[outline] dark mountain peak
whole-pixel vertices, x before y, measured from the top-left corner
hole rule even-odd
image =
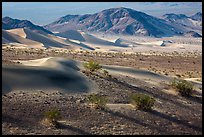
[[[197,13],[191,16],[191,19],[198,21],[202,21],[202,13],[201,12],[197,12]]]
[[[198,12],[194,15],[197,15],[202,16],[202,13],[200,12]]]
[[[14,20],[10,17],[6,16],[1,19],[5,21],[8,20]]]
[[[179,19],[183,19],[188,18],[186,15],[182,14],[179,14],[169,13],[171,14],[167,14],[163,15],[163,18],[168,19],[177,19],[175,20]]]
[[[72,15],[68,14],[68,15],[62,17],[58,20],[57,21],[56,23],[63,23],[68,21],[79,16],[80,15]]]
[[[160,19],[139,11],[132,9],[124,7],[118,7],[114,8],[106,9],[94,14],[78,15],[67,15],[52,23],[45,26],[44,27],[49,30],[57,32],[64,32],[71,29],[76,30],[81,30],[87,32],[101,32],[113,34],[137,35],[153,36],[158,37],[167,36],[171,36],[179,34],[185,30],[185,28],[178,27],[178,24],[173,24],[174,19],[180,21],[181,18],[185,21],[189,19],[190,18],[183,14],[173,14],[173,13],[164,15],[166,18],[173,21],[167,22],[169,21],[168,20]]]
[[[125,13],[138,12],[138,11],[128,8],[124,7],[116,7],[118,8],[114,8],[106,9],[98,13],[108,13],[106,14],[110,13],[108,14],[116,12],[121,13]]]
[[[5,16],[7,17],[2,18],[2,22],[5,23],[16,23],[20,22],[20,20],[11,18],[12,17]]]
[[[38,31],[42,33],[45,32],[49,34],[51,34],[53,33],[49,31],[40,26],[36,25],[35,25],[31,22],[27,20],[24,20],[14,19],[10,17],[6,17],[2,18],[2,29],[10,29],[23,28],[27,28],[34,31]]]

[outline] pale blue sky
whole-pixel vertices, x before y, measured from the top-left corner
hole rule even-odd
[[[147,13],[147,14],[159,17],[164,14],[169,13],[173,13],[191,15],[197,12],[202,12],[202,3],[200,2],[2,2],[2,15],[3,17],[8,16],[13,18],[22,19],[26,19],[31,21],[35,24],[41,25],[45,25],[50,23],[65,15],[70,14],[76,15],[77,14],[92,14],[100,11],[105,9],[119,7],[125,7],[130,8]]]

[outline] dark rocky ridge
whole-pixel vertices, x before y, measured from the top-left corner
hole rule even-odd
[[[84,31],[89,31],[93,32],[94,31],[98,31],[108,33],[118,34],[135,35],[152,36],[156,37],[167,36],[177,35],[181,33],[183,30],[178,28],[174,28],[174,26],[173,26],[166,21],[146,14],[132,9],[121,7],[119,8],[113,8],[104,10],[100,12],[94,14],[78,15],[69,15],[62,17],[58,20],[50,24],[43,26],[47,29],[51,31],[63,32],[72,29],[76,29]]]
[[[31,22],[27,20],[25,20],[13,19],[9,17],[5,17],[3,18],[2,19],[2,29],[8,30],[10,29],[23,28],[27,28],[33,31],[40,33],[44,33],[53,34],[53,33],[47,30],[40,26],[36,25],[35,25]]]

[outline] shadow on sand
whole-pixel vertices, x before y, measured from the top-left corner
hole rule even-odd
[[[105,109],[101,110],[112,115],[118,117],[125,119],[136,124],[138,124],[144,127],[149,127],[152,131],[152,129],[158,131],[158,133],[162,134],[170,134],[170,132],[168,133],[168,131],[164,128],[159,126],[157,127],[146,123],[141,121],[141,120],[138,119],[140,118],[136,118],[130,117],[119,112],[115,112],[111,110],[107,109]]]
[[[191,109],[191,110],[195,111],[197,110],[189,106],[183,104],[177,101],[178,97],[173,95],[167,94],[161,91],[149,91],[143,88],[132,85],[124,81],[121,81],[115,78],[109,78],[106,80],[108,80],[115,83],[126,87],[131,89],[132,90],[139,92],[146,93],[144,94],[149,94],[154,97],[156,98],[160,98],[161,99],[169,102],[173,104],[178,104],[176,105],[182,108],[182,109],[185,108]],[[202,98],[190,97],[188,98],[184,98],[186,99],[190,99],[188,100],[192,101],[202,104]]]
[[[92,135],[92,134],[83,130],[79,128],[68,125],[62,123],[58,123],[58,127],[56,128],[60,129],[64,129],[71,130],[82,135]]]
[[[176,117],[172,117],[168,115],[161,113],[155,110],[151,110],[147,112],[149,112],[149,113],[155,116],[165,119],[169,121],[174,122],[178,124],[182,124],[184,126],[188,127],[197,131],[202,132],[202,127],[200,127],[193,125],[189,124],[187,121],[180,119],[179,119]]]

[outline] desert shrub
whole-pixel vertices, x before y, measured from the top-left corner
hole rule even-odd
[[[144,110],[150,110],[154,104],[155,100],[154,98],[149,96],[145,94],[133,94],[130,96],[131,104],[132,104],[139,109]]]
[[[84,67],[90,71],[93,72],[98,70],[102,68],[102,67],[99,63],[92,61],[87,62],[89,63],[84,63]]]
[[[103,70],[103,73],[105,77],[111,77],[111,76],[107,70]]]
[[[102,96],[95,94],[90,94],[88,97],[88,101],[93,105],[95,105],[93,107],[98,109],[99,108],[104,108],[107,102],[107,99],[103,96]]]
[[[180,74],[176,74],[176,76],[180,78],[182,76]]]
[[[177,91],[183,96],[191,96],[192,94],[193,88],[193,84],[192,83],[185,80],[173,79],[173,81],[171,83],[172,86],[176,88],[176,92]]]
[[[53,126],[57,126],[57,121],[60,117],[60,111],[54,108],[55,109],[52,109],[48,111],[44,112],[45,119],[47,120],[47,124],[49,124]]]

